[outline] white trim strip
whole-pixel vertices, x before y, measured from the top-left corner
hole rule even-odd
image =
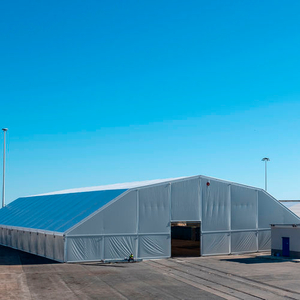
[[[159,235],[166,236],[170,236],[170,234],[169,232],[166,232],[162,233],[119,233],[113,234],[115,233],[103,234],[80,234],[68,235],[67,238],[76,238],[93,237],[102,237],[119,236],[133,236],[131,237],[138,236]]]
[[[182,220],[172,220],[169,222],[174,223],[178,223],[183,222],[184,223],[193,222],[198,223],[202,221],[200,220],[189,220],[186,219]]]
[[[29,228],[23,227],[12,226],[0,225],[0,230],[2,229],[6,229],[19,231],[23,231],[35,233],[51,235],[62,236],[64,236],[64,233],[62,232],[51,231],[40,229]]]
[[[233,230],[229,231],[231,230],[214,231],[202,231],[202,234],[210,234],[227,233],[244,232],[250,232],[265,231],[269,231],[272,229],[270,228],[262,228],[260,229],[245,229],[237,230]]]

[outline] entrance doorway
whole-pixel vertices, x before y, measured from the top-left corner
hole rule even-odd
[[[290,255],[290,248],[289,243],[290,245],[289,237],[282,237],[282,256],[289,257]]]
[[[201,255],[200,246],[200,222],[171,222],[171,257],[196,257]]]

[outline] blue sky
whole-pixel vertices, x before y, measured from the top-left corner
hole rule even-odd
[[[0,63],[0,113],[1,127],[8,127],[6,199],[8,203],[20,196],[71,188],[132,181],[202,174],[260,187],[264,187],[264,165],[260,158],[270,156],[268,191],[279,199],[300,199],[299,173],[300,84],[300,1],[294,1],[142,1],[74,1],[17,1],[2,3],[0,13]]]

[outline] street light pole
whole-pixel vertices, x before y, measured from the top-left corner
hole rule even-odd
[[[267,191],[267,162],[271,160],[270,159],[266,157],[261,160],[265,162],[265,191]]]
[[[6,128],[2,128],[2,129],[4,136],[4,140],[3,157],[3,181],[2,198],[2,209],[5,205],[5,164],[6,148],[6,133],[8,129]]]

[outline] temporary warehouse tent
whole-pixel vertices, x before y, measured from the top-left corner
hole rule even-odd
[[[132,254],[140,259],[163,258],[178,255],[210,255],[252,252],[270,249],[270,224],[277,223],[284,224],[299,223],[300,219],[270,195],[261,189],[203,176],[189,177],[104,186],[66,191],[20,198],[0,210],[0,244],[63,262],[110,260],[120,260]]]

